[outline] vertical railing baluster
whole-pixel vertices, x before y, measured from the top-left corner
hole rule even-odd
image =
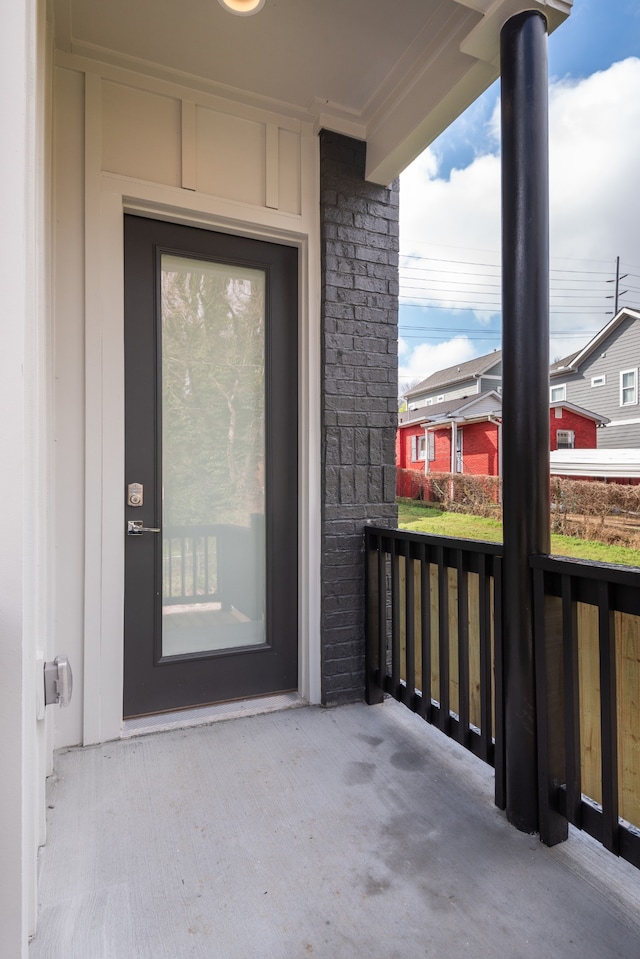
[[[456,554],[457,585],[458,599],[457,603],[458,625],[458,673],[459,723],[458,738],[460,743],[466,747],[469,739],[469,617],[468,594],[468,573],[464,566],[463,550],[457,549]]]
[[[391,694],[396,699],[400,699],[400,590],[399,559],[397,553],[395,539],[391,538],[390,545],[391,587],[391,623],[392,629],[391,644],[392,652],[391,675]]]
[[[384,694],[387,690],[387,578],[386,574],[387,562],[383,538],[380,535],[377,539],[378,557],[378,642],[379,684]]]
[[[495,777],[495,802],[499,809],[506,809],[506,769],[504,719],[505,714],[504,699],[504,665],[502,631],[502,559],[496,556],[493,563],[494,581],[494,676],[495,698],[495,744],[494,755]]]
[[[556,598],[546,596],[546,580],[544,570],[534,569],[532,573],[533,582],[535,674],[537,703],[537,762],[539,826],[540,839],[550,847],[567,838],[567,820],[558,810],[557,789],[566,780],[565,738],[563,705],[562,666],[563,650],[562,609]]]
[[[380,633],[381,627],[380,614],[381,592],[379,571],[384,561],[380,543],[380,537],[366,530],[365,541],[365,644],[366,702],[370,705],[382,703],[384,696],[384,672],[380,649]]]
[[[449,601],[448,568],[445,564],[444,547],[437,547],[438,583],[439,663],[439,700],[440,704],[439,727],[447,736],[450,731],[450,667],[449,644]]]
[[[490,749],[492,741],[492,708],[491,675],[492,664],[491,653],[491,616],[490,593],[490,580],[487,574],[486,555],[480,554],[478,566],[479,586],[479,640],[480,648],[479,652],[480,684],[480,758],[487,762],[490,758]]]
[[[407,694],[406,705],[414,711],[416,706],[415,679],[415,598],[414,575],[414,564],[410,542],[406,546],[405,563],[406,587],[405,591],[406,611],[405,617],[406,627],[406,690]]]
[[[579,828],[582,827],[581,783],[580,699],[579,694],[579,671],[576,586],[574,579],[566,574],[562,579],[562,622],[565,716],[566,760],[567,819]]]
[[[618,815],[617,719],[616,662],[614,616],[610,605],[610,588],[608,583],[600,581],[598,585],[598,620],[600,667],[601,748],[602,752],[602,792],[603,844],[608,850],[617,853],[619,828]]]
[[[422,678],[421,682],[422,698],[421,714],[427,722],[432,723],[433,713],[431,695],[431,583],[429,555],[429,549],[423,543],[420,548],[421,592],[421,630]]]

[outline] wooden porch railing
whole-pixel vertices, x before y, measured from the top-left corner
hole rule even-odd
[[[496,803],[504,809],[504,758],[502,729],[503,709],[494,705],[502,702],[502,677],[500,647],[501,545],[374,528],[367,528],[365,535],[367,566],[367,702],[380,702],[386,693],[398,700],[496,769]]]
[[[599,840],[606,848],[640,868],[640,572],[631,569],[547,556],[532,557],[535,603],[534,611],[538,730],[540,833],[543,841],[552,844],[566,837],[566,820]]]
[[[640,571],[549,556],[535,556],[530,561],[534,583],[534,604],[540,837],[549,845],[567,837],[569,822],[589,833],[608,849],[640,868]],[[505,808],[504,710],[501,615],[501,581],[502,549],[501,545],[368,527],[365,533],[367,602],[366,695],[368,703],[381,702],[387,693],[496,768],[496,805]]]

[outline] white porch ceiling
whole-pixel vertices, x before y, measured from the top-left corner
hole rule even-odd
[[[264,9],[253,17],[237,17],[225,12],[215,0],[54,0],[55,42],[59,50],[166,79],[235,101],[272,110],[368,141],[367,178],[387,184],[499,75],[499,30],[509,17],[526,9],[540,9],[547,17],[551,31],[569,14],[572,0],[267,0]]]

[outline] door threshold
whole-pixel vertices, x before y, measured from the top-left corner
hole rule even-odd
[[[298,692],[290,692],[244,700],[173,711],[165,713],[125,720],[122,729],[121,738],[129,738],[159,732],[210,724],[217,722],[299,707],[308,704]]]

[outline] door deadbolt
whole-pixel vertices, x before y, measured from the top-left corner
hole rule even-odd
[[[127,488],[127,506],[140,507],[143,505],[143,485],[139,483],[130,483]]]

